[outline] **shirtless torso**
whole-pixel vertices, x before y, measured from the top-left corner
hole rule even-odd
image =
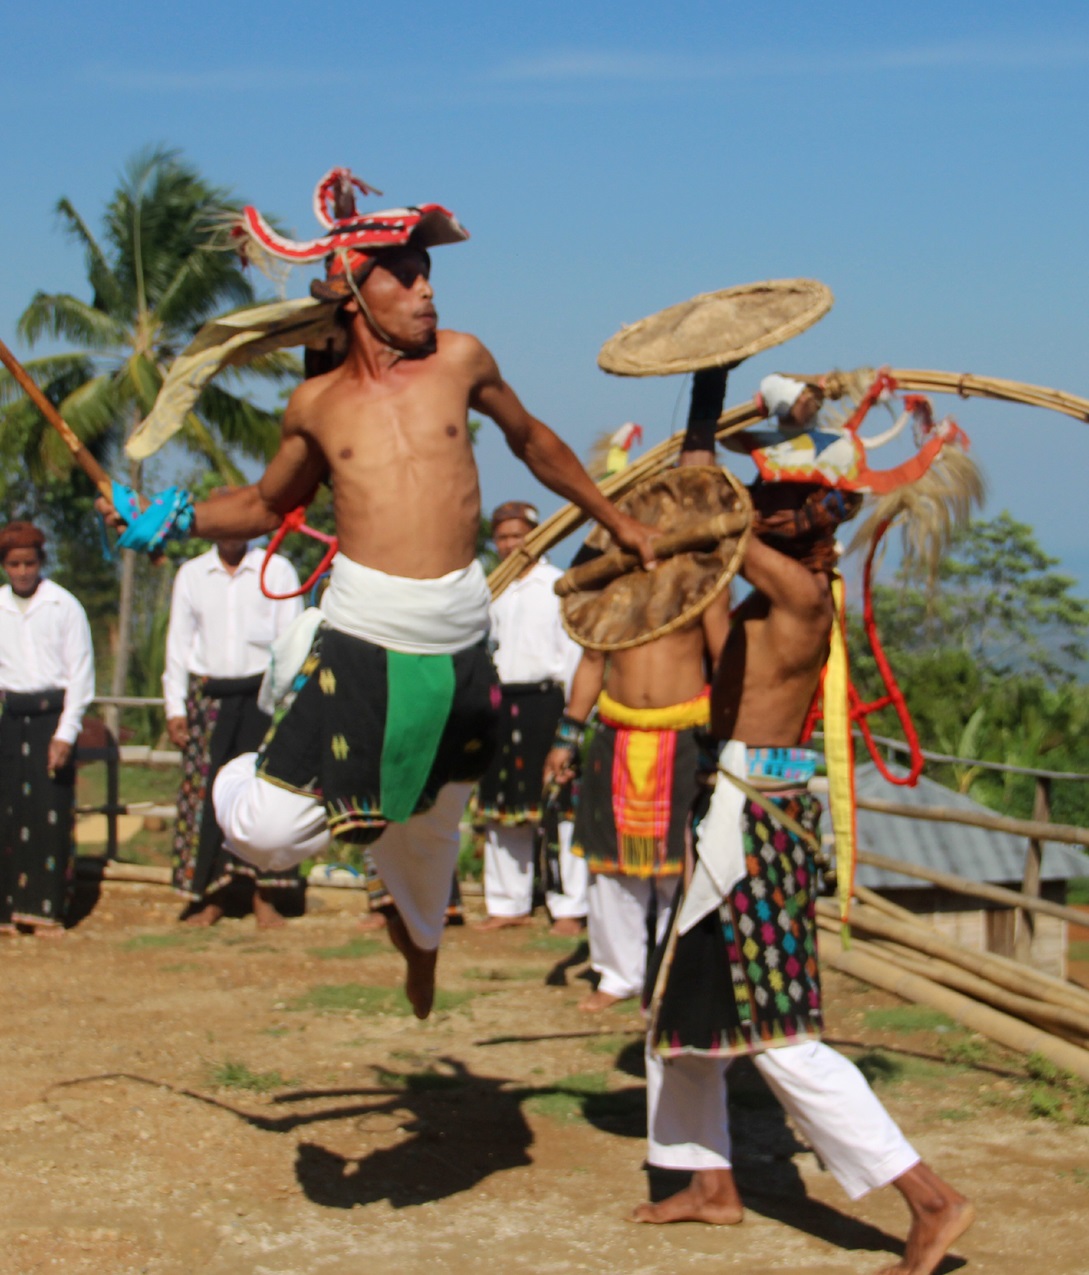
[[[336,529],[342,553],[362,564],[389,574],[421,579],[435,578],[468,565],[474,558],[480,511],[479,481],[467,424],[469,410],[480,411],[498,424],[512,450],[544,485],[582,508],[647,563],[652,562],[651,531],[618,511],[600,493],[570,448],[527,410],[504,381],[493,357],[475,336],[438,329],[426,254],[408,248],[387,250],[359,290],[386,339],[380,338],[352,300],[343,307],[349,326],[349,350],[343,365],[298,387],[287,404],[279,450],[257,484],[196,507],[195,533],[204,537],[251,536],[271,531],[290,510],[307,502],[324,479],[332,482]]]
[[[736,739],[753,746],[791,746],[797,743],[824,664],[832,621],[831,591],[825,576],[813,574],[805,567],[752,537],[741,569],[744,577],[757,590],[735,611],[712,691],[712,733],[719,739]]]

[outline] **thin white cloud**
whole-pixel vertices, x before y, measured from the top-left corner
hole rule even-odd
[[[494,82],[537,84],[691,82],[742,76],[767,79],[803,73],[810,76],[875,71],[904,71],[948,68],[987,71],[1061,70],[1089,65],[1089,42],[1005,44],[967,40],[938,45],[878,50],[859,49],[828,54],[814,48],[711,56],[615,51],[562,50],[529,58],[514,58],[494,68],[489,78]]]

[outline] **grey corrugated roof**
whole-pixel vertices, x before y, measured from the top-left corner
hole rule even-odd
[[[1028,839],[1015,835],[955,824],[917,820],[859,809],[857,813],[857,845],[861,848],[924,867],[955,873],[972,881],[1003,884],[1022,880]],[[886,781],[872,762],[856,767],[856,791],[859,797],[881,798],[907,805],[954,808],[969,811],[995,813],[971,799],[922,776],[915,787],[899,787]],[[1042,880],[1051,881],[1089,875],[1089,855],[1073,846],[1048,841],[1043,848]],[[872,888],[925,887],[925,882],[859,863],[856,878],[859,884]],[[831,823],[825,802],[821,833],[831,834]],[[890,765],[890,773],[905,774],[904,770]]]

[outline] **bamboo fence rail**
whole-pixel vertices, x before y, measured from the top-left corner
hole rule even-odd
[[[856,853],[858,862],[925,881],[957,893],[986,900],[1007,907],[1012,907],[1047,914],[1072,924],[1089,925],[1089,915],[1071,907],[988,883],[970,881],[963,877],[936,869],[911,864],[903,860],[859,849]]]
[[[1017,819],[1002,815],[971,811],[948,807],[924,807],[878,798],[865,798],[860,796],[855,800],[858,808],[892,816],[977,827],[989,830],[1084,847],[1089,845],[1089,830],[1081,827],[1034,820]]]

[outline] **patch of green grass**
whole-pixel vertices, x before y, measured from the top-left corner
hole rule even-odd
[[[595,1038],[588,1039],[585,1043],[586,1048],[592,1052],[616,1055],[631,1043],[633,1037],[622,1035],[603,1035]]]
[[[544,933],[536,935],[529,939],[525,945],[528,949],[537,951],[570,953],[576,949],[580,942],[585,942],[584,938],[577,937],[567,938]]]
[[[1080,962],[1089,962],[1089,941],[1079,940],[1070,943],[1068,949],[1068,958],[1073,961]]]
[[[864,1020],[867,1027],[876,1030],[888,1030],[901,1033],[955,1029],[956,1023],[942,1012],[923,1006],[913,1005],[900,1006],[870,1010],[864,1014]]]
[[[942,1049],[943,1058],[951,1064],[971,1067],[980,1065],[990,1060],[993,1052],[985,1041],[978,1037],[969,1036],[945,1042]]]
[[[1026,1061],[1026,1071],[1033,1082],[1028,1093],[1029,1112],[1033,1117],[1050,1119],[1064,1123],[1089,1124],[1089,1085],[1074,1075],[1061,1069],[1040,1054],[1031,1054]]]
[[[324,1013],[356,1013],[376,1016],[386,1014],[404,1016],[412,1013],[411,1008],[401,988],[380,987],[354,983],[334,985],[317,985],[289,1004],[288,1008],[297,1011],[312,1011]],[[436,995],[434,1009],[438,1012],[453,1010],[471,999],[473,993],[439,990]]]
[[[544,1116],[560,1123],[565,1123],[584,1118],[585,1105],[590,1098],[599,1098],[606,1093],[608,1078],[603,1072],[573,1074],[559,1081],[548,1091],[539,1093],[527,1099],[525,1106],[529,1112]]]
[[[309,955],[321,960],[356,959],[391,950],[388,945],[373,939],[360,936],[351,939],[347,942],[337,946],[319,947],[306,949]]]
[[[965,1108],[950,1108],[938,1110],[937,1114],[939,1119],[953,1122],[957,1122],[970,1120],[974,1117],[974,1113],[970,1110]]]
[[[138,950],[159,949],[183,946],[204,945],[207,941],[207,933],[203,929],[192,928],[180,928],[165,932],[136,935],[124,941],[121,945],[125,950]]]
[[[289,1086],[295,1082],[285,1079],[278,1071],[256,1072],[243,1063],[228,1059],[212,1068],[210,1075],[211,1083],[218,1087],[243,1090],[260,1093],[264,1093]]]
[[[1089,876],[1069,879],[1067,883],[1067,903],[1072,906],[1089,905]]]

